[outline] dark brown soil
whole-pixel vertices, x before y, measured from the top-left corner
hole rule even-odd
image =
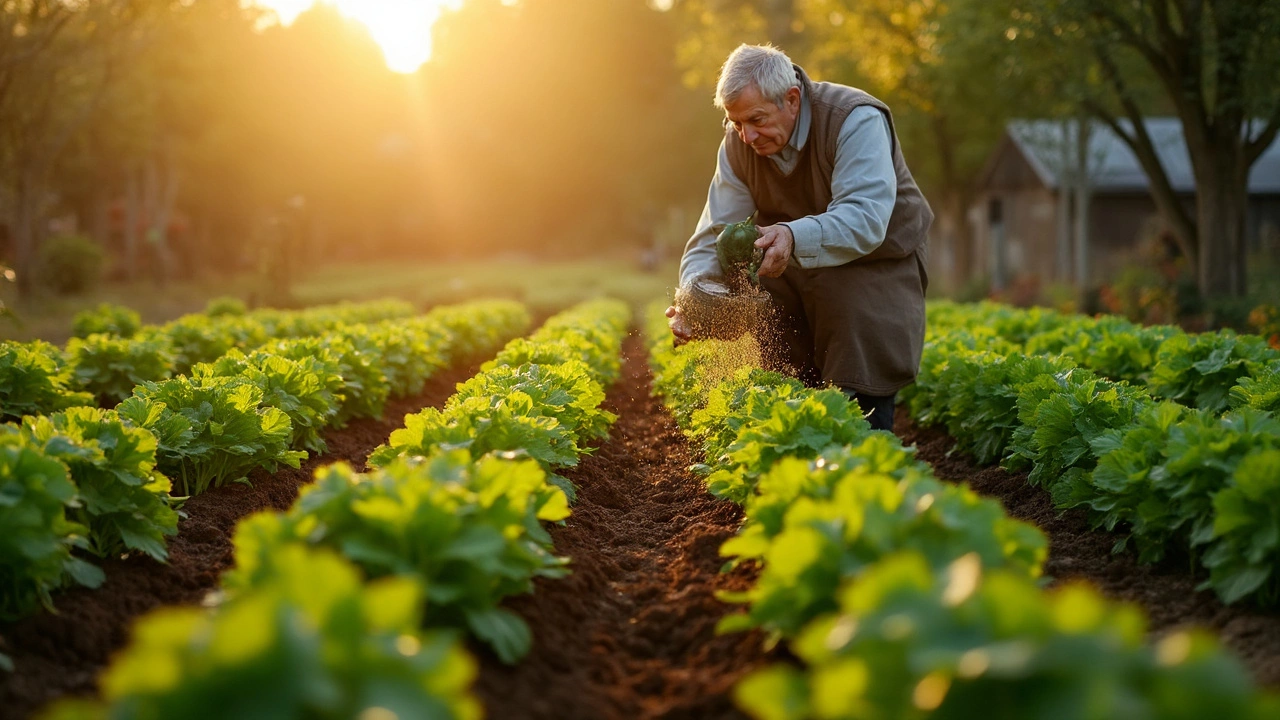
[[[568,475],[580,489],[571,519],[551,531],[558,553],[572,558],[573,575],[563,579],[537,581],[534,594],[511,599],[506,606],[524,616],[534,631],[534,649],[519,665],[505,666],[481,649],[482,670],[477,689],[491,718],[624,719],[657,718],[740,718],[728,696],[736,681],[768,660],[758,633],[715,636],[714,625],[731,608],[715,599],[718,589],[745,590],[753,578],[744,570],[722,575],[718,546],[734,534],[742,518],[738,506],[713,499],[687,468],[694,461],[689,444],[659,402],[650,396],[650,376],[641,342],[633,335],[625,345],[623,377],[610,391],[605,405],[620,416],[608,440]]]
[[[178,535],[171,539],[169,564],[160,564],[143,555],[110,559],[101,564],[106,574],[105,584],[96,590],[74,589],[55,596],[57,614],[43,613],[16,623],[0,624],[0,651],[12,657],[17,672],[0,674],[0,715],[6,718],[25,718],[54,698],[94,693],[96,676],[112,654],[126,643],[133,619],[161,605],[196,604],[217,585],[220,574],[232,564],[231,536],[238,520],[258,510],[289,508],[317,467],[344,460],[361,469],[369,453],[403,425],[403,416],[429,406],[439,406],[454,393],[456,384],[477,372],[479,363],[469,362],[431,377],[423,391],[412,397],[389,401],[382,419],[361,419],[324,435],[330,451],[307,461],[297,470],[286,468],[271,475],[260,470],[250,475],[252,486],[232,483],[191,498],[183,507],[188,517],[180,521]]]
[[[1092,529],[1083,510],[1060,511],[1054,507],[1047,492],[1028,483],[1026,473],[1011,473],[999,467],[979,467],[969,455],[959,451],[952,452],[955,442],[943,429],[917,427],[904,409],[899,406],[894,430],[906,445],[916,445],[919,457],[932,465],[939,479],[966,483],[977,492],[1000,500],[1011,516],[1037,525],[1047,534],[1051,548],[1044,572],[1056,582],[1085,579],[1111,598],[1140,604],[1148,615],[1152,632],[1158,635],[1176,628],[1195,626],[1209,628],[1220,636],[1225,645],[1234,651],[1261,685],[1280,687],[1280,613],[1242,605],[1224,606],[1211,591],[1195,591],[1200,578],[1190,571],[1186,558],[1154,564],[1140,564],[1132,552],[1111,553],[1121,535]]]

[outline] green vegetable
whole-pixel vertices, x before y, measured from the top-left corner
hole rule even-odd
[[[263,391],[248,379],[215,377],[195,378],[185,376],[158,383],[148,383],[135,389],[135,395],[118,406],[119,415],[132,425],[150,430],[159,441],[158,464],[162,472],[177,483],[183,496],[197,494],[230,481],[242,481],[251,469],[261,467],[272,473],[280,463],[297,469],[308,453],[288,449],[293,430],[288,415],[275,407],[262,407]]]
[[[115,411],[92,408],[73,408],[53,416],[24,418],[22,436],[46,454],[65,462],[78,489],[80,507],[74,511],[75,518],[89,527],[89,549],[96,555],[104,557],[130,550],[142,551],[161,562],[167,560],[166,537],[177,534],[178,514],[169,504],[169,479],[155,470],[157,441],[152,433],[140,428],[126,426]]]
[[[1268,362],[1280,359],[1280,352],[1269,347],[1262,337],[1250,335],[1238,335],[1229,329],[1217,332],[1194,335],[1173,335],[1160,346],[1150,383],[1152,394],[1215,413],[1220,413],[1228,407],[1230,390],[1244,377],[1259,377]]]
[[[357,474],[344,464],[328,466],[302,494],[287,514],[261,513],[242,521],[235,534],[236,568],[223,581],[230,592],[268,582],[278,571],[280,547],[299,542],[333,548],[363,568],[369,576],[414,575],[423,581],[427,590],[426,624],[431,627],[466,628],[492,646],[502,660],[511,664],[527,653],[533,638],[520,617],[498,606],[505,597],[531,591],[533,578],[566,576],[567,559],[554,555],[551,539],[540,521],[560,521],[569,515],[568,501],[560,489],[548,483],[546,474],[533,461],[514,461],[491,456],[474,462],[466,451],[454,450],[423,460],[401,461],[367,474]]]
[[[1023,573],[987,569],[971,554],[940,570],[919,553],[905,552],[885,559],[839,592],[839,611],[811,622],[791,647],[803,664],[775,665],[746,678],[736,689],[735,699],[752,717],[770,720],[893,718],[899,720],[989,718],[993,720],[1131,718],[1186,720],[1214,717],[1260,720],[1275,715],[1276,699],[1256,693],[1243,669],[1204,631],[1170,633],[1153,646],[1144,643],[1146,624],[1138,608],[1110,603],[1086,585],[1067,585],[1046,594]]]
[[[132,632],[133,642],[115,658],[100,679],[103,702],[73,701],[56,706],[46,718],[111,718],[213,720],[220,718],[305,718],[316,720],[386,717],[479,720],[482,708],[468,689],[476,674],[476,664],[451,634],[420,631],[424,591],[413,578],[391,578],[363,584],[358,570],[329,551],[309,549],[296,544],[277,549],[269,578],[251,591],[238,594],[212,611],[191,607],[160,609],[140,619]]]
[[[92,405],[94,400],[89,393],[73,391],[75,381],[63,353],[50,343],[38,340],[28,343],[0,341],[0,421],[19,419],[25,415],[35,415],[53,412],[70,407]]]
[[[744,281],[755,287],[759,286],[758,272],[765,253],[753,243],[761,236],[753,221],[755,216],[744,221],[726,226],[718,235],[716,243],[716,253],[727,285],[735,292],[741,292],[744,288]]]
[[[79,388],[92,394],[101,407],[112,407],[131,395],[135,387],[143,383],[161,381],[171,377],[175,361],[170,348],[162,337],[126,338],[94,333],[86,338],[72,338],[65,349],[73,374],[73,379]]]
[[[141,327],[141,318],[138,313],[127,307],[101,302],[95,309],[78,312],[73,319],[73,337],[86,338],[93,334],[102,333],[121,338],[131,338]]]
[[[247,355],[237,350],[233,350],[214,363],[196,365],[191,372],[195,378],[237,378],[250,381],[263,392],[263,406],[276,408],[287,414],[291,425],[290,448],[303,448],[319,453],[328,449],[320,432],[332,423],[341,405],[341,396],[334,392],[327,382],[329,376],[322,361],[312,355],[294,361],[280,355],[260,351]]]
[[[52,608],[51,592],[73,581],[84,586],[97,587],[105,579],[100,569],[71,555],[73,548],[87,548],[86,527],[67,519],[66,510],[77,506],[75,485],[70,480],[66,466],[32,446],[13,425],[0,425],[0,529],[0,619],[9,620],[20,618],[40,604]]]

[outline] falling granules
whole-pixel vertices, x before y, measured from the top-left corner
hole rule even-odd
[[[676,290],[675,301],[695,338],[704,339],[732,340],[771,324],[774,313],[771,297],[767,292],[759,288],[748,286],[747,292],[732,294],[727,286],[714,280],[702,278]]]

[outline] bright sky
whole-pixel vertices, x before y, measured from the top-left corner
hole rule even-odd
[[[337,7],[342,14],[363,23],[382,49],[388,66],[396,72],[409,73],[416,71],[431,55],[431,27],[443,7],[457,8],[464,0],[254,0],[258,5],[274,10],[284,25],[291,24],[302,12],[319,2]]]

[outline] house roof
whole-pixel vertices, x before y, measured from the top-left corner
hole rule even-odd
[[[1006,134],[1047,188],[1055,189],[1059,186],[1062,169],[1075,163],[1077,123],[1057,120],[1016,120],[1007,125]],[[1093,121],[1088,138],[1088,160],[1091,182],[1095,190],[1119,192],[1147,192],[1148,180],[1134,153],[1108,126]],[[1183,137],[1181,121],[1174,118],[1148,118],[1145,126],[1175,192],[1194,193],[1195,184],[1188,152]],[[1280,141],[1272,143],[1251,167],[1247,190],[1252,194],[1280,194]],[[1128,121],[1120,121],[1121,126],[1127,133],[1133,126]]]

